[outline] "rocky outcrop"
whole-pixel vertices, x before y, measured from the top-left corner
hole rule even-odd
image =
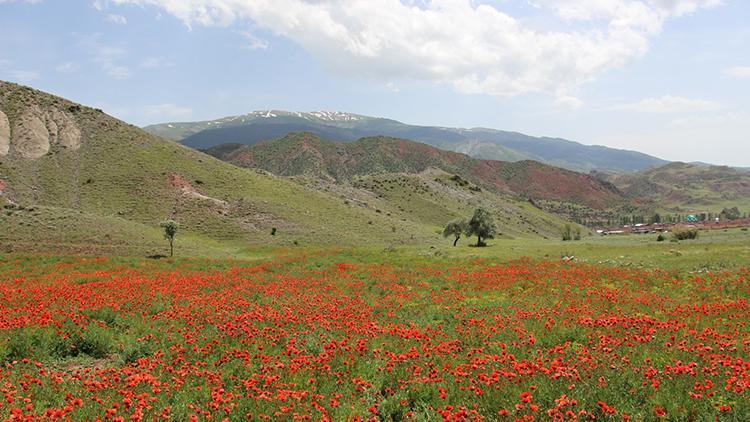
[[[44,121],[35,113],[27,113],[17,120],[14,126],[13,137],[11,145],[15,153],[24,158],[35,159],[42,157],[49,151],[50,147],[49,133]]]
[[[8,155],[10,144],[10,123],[6,114],[0,110],[0,156]]]
[[[81,132],[73,117],[68,113],[55,109],[42,110],[38,107],[30,107],[16,120],[13,126],[13,135],[10,139],[8,150],[13,152],[26,159],[37,159],[48,153],[52,145],[57,144],[76,151],[81,145]],[[0,153],[2,153],[2,131],[0,131]]]
[[[58,143],[64,147],[76,150],[80,147],[81,139],[81,132],[71,115],[54,108],[53,110],[47,113],[47,124],[50,134],[50,142],[54,144]]]

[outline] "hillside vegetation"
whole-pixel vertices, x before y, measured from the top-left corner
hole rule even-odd
[[[5,206],[0,216],[0,245],[4,250],[64,248],[77,251],[110,250],[115,244],[129,253],[156,253],[164,250],[158,222],[166,218],[175,218],[182,226],[176,242],[177,251],[213,251],[220,254],[249,245],[292,246],[296,244],[393,244],[437,241],[441,216],[446,222],[463,209],[446,208],[441,215],[426,220],[419,214],[393,208],[389,215],[368,204],[356,204],[343,194],[310,187],[264,171],[239,168],[200,152],[153,135],[111,117],[98,110],[12,83],[0,82],[0,109],[7,120],[7,150],[0,150],[0,205]],[[529,213],[540,217],[527,217],[535,226],[509,230],[518,235],[535,236],[539,233],[554,233],[562,221],[539,211],[514,205],[510,199],[497,196],[491,207],[500,210],[507,204],[525,216]],[[508,227],[515,223],[500,220],[501,226]],[[357,194],[377,196],[370,191]]]
[[[532,161],[509,162],[475,159],[464,154],[440,150],[425,144],[399,139],[384,137],[365,138],[349,143],[327,141],[309,133],[294,133],[276,141],[263,142],[253,145],[222,145],[209,149],[208,153],[239,166],[264,169],[275,174],[287,176],[306,175],[340,181],[351,180],[355,177],[386,173],[419,173],[431,168],[436,168],[456,176],[481,188],[528,199],[568,202],[598,209],[614,206],[624,200],[614,186],[588,175],[554,167]]]
[[[609,178],[629,198],[652,203],[653,208],[673,212],[713,211],[717,213],[725,207],[739,206],[746,213],[750,207],[750,173],[724,166],[707,166],[675,162],[664,166],[633,174],[614,175]]]

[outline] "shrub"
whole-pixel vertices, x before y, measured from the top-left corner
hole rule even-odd
[[[672,238],[675,240],[687,240],[696,239],[698,236],[698,229],[694,228],[677,228],[672,231]]]
[[[133,363],[142,358],[147,357],[153,354],[155,347],[149,342],[145,341],[141,342],[135,341],[126,345],[122,353],[122,358],[124,363],[129,364]]]
[[[662,242],[666,240],[666,236],[663,235],[665,234],[659,234],[656,239],[657,242]]]
[[[44,351],[49,343],[49,334],[42,329],[33,327],[19,328],[11,335],[2,352],[1,359],[9,361],[18,360],[25,358],[32,358],[41,351]]]
[[[92,323],[87,326],[75,345],[78,351],[94,358],[102,358],[108,355],[113,348],[114,343],[114,339],[111,332],[105,328],[95,323]]]

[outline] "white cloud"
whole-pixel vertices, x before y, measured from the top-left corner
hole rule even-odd
[[[584,106],[586,104],[578,98],[571,96],[559,96],[555,101],[556,104],[564,108],[574,109],[578,109]]]
[[[109,66],[105,68],[106,73],[116,79],[129,79],[132,75],[131,71],[127,67],[121,66]]]
[[[43,0],[0,0],[0,4],[7,3],[13,3],[19,1],[24,3],[33,4],[37,4],[41,2]]]
[[[570,20],[581,20],[604,19],[608,20],[610,24],[623,27],[638,26],[658,31],[661,26],[661,21],[666,18],[677,17],[692,13],[702,8],[720,6],[723,0],[529,0],[534,6],[553,9],[560,17]]]
[[[41,76],[39,72],[34,70],[27,70],[17,69],[12,66],[16,63],[12,60],[0,59],[0,79],[6,79],[22,83],[29,83],[38,80]]]
[[[72,73],[77,71],[81,68],[80,67],[77,63],[71,62],[67,62],[59,64],[55,68],[55,70],[62,73]]]
[[[243,47],[252,50],[263,50],[267,49],[269,45],[267,41],[263,39],[258,37],[251,31],[237,31],[237,33],[245,38],[249,42]]]
[[[400,92],[400,88],[394,82],[390,81],[384,85],[386,89],[390,91],[395,93],[399,93]]]
[[[156,104],[136,106],[112,107],[105,105],[99,107],[118,118],[128,121],[136,121],[142,124],[146,124],[158,122],[171,121],[182,119],[188,119],[194,114],[191,108],[181,106],[171,103],[165,103],[163,104]]]
[[[491,5],[470,0],[425,0],[416,5],[395,0],[129,0],[108,0],[112,4],[128,4],[158,7],[189,25],[229,27],[249,24],[293,40],[331,68],[344,74],[389,80],[408,78],[452,85],[458,92],[509,95],[530,92],[543,92],[564,97],[572,88],[591,80],[609,69],[622,66],[640,57],[648,50],[651,38],[658,34],[666,20],[720,4],[720,0],[534,0],[532,4],[559,20],[585,21],[586,25],[572,25],[573,29],[552,31],[538,30]]]
[[[155,69],[174,66],[175,64],[166,59],[161,57],[149,57],[142,60],[139,65],[141,68],[148,69]]]
[[[28,70],[7,70],[2,72],[7,78],[11,80],[16,81],[23,83],[27,83],[32,82],[38,80],[41,76],[38,71]]]
[[[127,18],[121,15],[113,14],[107,14],[105,18],[108,22],[115,23],[113,24],[123,25],[127,24]]]
[[[78,42],[78,46],[89,51],[92,56],[93,61],[106,73],[116,79],[126,79],[132,76],[130,69],[120,64],[127,56],[127,52],[124,47],[105,44],[100,39],[102,34],[95,34],[93,35],[85,36]]]
[[[701,99],[695,99],[666,95],[658,98],[646,98],[636,102],[617,105],[609,108],[609,110],[616,111],[627,111],[649,113],[674,113],[703,112],[720,110],[722,106],[719,102]]]
[[[749,117],[748,113],[732,111],[732,112],[708,115],[700,115],[676,118],[668,122],[667,126],[671,128],[690,129],[688,128],[699,126],[710,126],[730,125],[741,122],[747,122]]]
[[[735,66],[724,70],[724,75],[734,78],[742,79],[746,78],[750,78],[750,66]]]
[[[183,107],[170,103],[164,103],[166,104],[148,105],[140,107],[142,114],[148,117],[158,118],[159,120],[164,121],[179,118],[183,118],[191,116],[193,112],[192,108]]]

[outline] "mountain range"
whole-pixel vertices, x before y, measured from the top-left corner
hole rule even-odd
[[[476,159],[464,154],[442,150],[428,145],[407,140],[381,136],[360,139],[352,142],[337,142],[324,140],[310,132],[289,134],[278,140],[260,142],[254,145],[228,144],[209,148],[206,152],[232,164],[250,168],[261,168],[275,174],[285,176],[310,176],[341,182],[350,182],[364,176],[388,173],[418,174],[432,168],[455,175],[476,185],[480,188],[513,195],[527,199],[574,203],[596,209],[603,209],[619,205],[624,199],[615,186],[589,175],[528,160],[514,162]]]
[[[357,184],[339,184],[320,179],[276,175],[261,169],[241,168],[175,142],[153,135],[95,109],[18,84],[0,82],[0,223],[0,250],[63,250],[75,252],[140,254],[164,251],[159,222],[171,217],[181,225],[177,246],[185,254],[220,255],[252,245],[273,247],[317,244],[340,245],[385,245],[439,242],[443,223],[453,218],[470,215],[476,206],[486,206],[497,219],[502,237],[556,237],[564,220],[507,191],[484,189],[440,169],[429,167],[418,173],[390,172],[365,175]]]
[[[697,164],[673,163],[636,172],[595,171],[583,173],[520,157],[513,161],[483,159],[402,138],[378,135],[346,141],[326,139],[313,132],[286,132],[274,139],[230,143],[241,138],[220,138],[202,151],[183,144],[224,130],[240,135],[253,128],[288,130],[288,124],[234,125],[204,130],[194,124],[164,124],[150,130],[172,138],[186,136],[182,144],[145,131],[86,106],[24,86],[0,81],[0,250],[58,250],[99,253],[158,254],[164,247],[159,222],[170,217],[180,222],[179,245],[184,254],[223,256],[250,246],[289,247],[300,245],[390,245],[441,242],[441,228],[449,220],[470,215],[477,206],[488,208],[498,223],[500,238],[557,237],[566,221],[613,221],[623,213],[721,211],[721,207],[738,206],[743,213],[750,207],[750,174],[737,169]],[[300,114],[283,118],[336,122],[342,131],[346,125],[361,127],[366,117],[341,113]],[[267,112],[262,119],[278,118]]]
[[[228,143],[252,145],[260,141],[279,138],[291,132],[309,132],[325,139],[348,142],[367,137],[384,136],[406,139],[428,144],[443,149],[463,153],[476,158],[509,161],[533,160],[556,166],[578,171],[601,170],[619,172],[632,172],[660,166],[669,163],[664,160],[638,152],[599,146],[592,146],[558,138],[528,136],[521,133],[482,128],[468,129],[410,125],[394,120],[340,112],[311,112],[307,113],[267,110],[213,120],[197,122],[168,123],[146,126],[144,130],[197,149],[206,149]]]

